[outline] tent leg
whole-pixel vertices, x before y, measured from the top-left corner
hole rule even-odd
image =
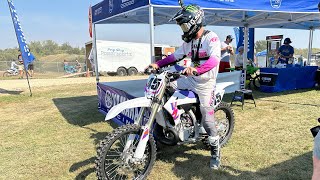
[[[245,89],[246,83],[246,74],[247,68],[246,70],[247,66],[247,60],[248,46],[249,36],[248,38],[249,30],[249,29],[247,25],[245,25],[244,30],[244,45],[243,60],[243,67],[244,71],[243,71],[244,73],[243,78],[244,76],[244,83],[243,87],[240,88]]]
[[[313,37],[313,33],[314,29],[312,28],[310,28],[309,39],[308,54],[307,66],[308,65],[310,65],[312,52]]]
[[[155,56],[154,41],[154,10],[152,5],[150,5],[149,8],[149,16],[150,32],[150,44],[151,58],[151,62],[154,63],[155,61]]]
[[[92,42],[93,47],[92,45],[94,56],[94,64],[95,68],[96,80],[97,84],[99,81],[99,75],[98,66],[97,55],[96,40],[96,26],[97,25],[93,24],[93,44]]]

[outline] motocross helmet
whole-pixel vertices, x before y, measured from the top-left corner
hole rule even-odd
[[[199,6],[195,5],[187,5],[189,6],[184,6],[169,20],[171,21],[175,20],[182,30],[184,34],[182,35],[182,39],[186,42],[188,43],[189,42],[194,38],[195,38],[197,33],[203,25],[204,19],[204,13],[202,9]]]

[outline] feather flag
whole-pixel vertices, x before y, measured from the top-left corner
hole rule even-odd
[[[24,34],[22,30],[21,24],[19,19],[15,8],[12,0],[7,0],[8,2],[9,8],[10,10],[13,23],[17,38],[19,46],[20,53],[21,51],[22,58],[24,62],[25,69],[27,69],[28,65],[34,61],[35,59],[35,58],[30,51],[30,50],[27,44]]]

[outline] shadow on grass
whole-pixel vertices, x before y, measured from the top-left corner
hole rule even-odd
[[[81,126],[81,127],[92,124],[93,123],[102,122],[104,118],[102,114],[98,112],[97,104],[98,100],[96,95],[92,96],[84,96],[76,97],[60,98],[56,98],[52,100],[62,115],[67,121],[69,123],[73,125]]]
[[[313,104],[309,103],[293,102],[289,102],[272,99],[264,99],[264,98],[281,96],[286,95],[303,93],[315,90],[314,88],[312,89],[307,89],[293,90],[281,92],[273,93],[267,93],[261,92],[257,90],[253,90],[254,99],[256,100],[268,102],[279,103],[295,105],[309,106],[320,107],[320,103]],[[233,93],[231,93],[225,95],[223,100],[226,102],[230,103],[233,97]],[[253,101],[251,100],[245,100],[245,103],[253,104]],[[235,101],[235,104],[233,105],[241,105],[241,103]],[[257,105],[258,107],[258,104]]]
[[[312,174],[312,151],[293,158],[289,160],[273,165],[267,168],[257,170],[256,172],[246,171],[242,171],[230,166],[223,166],[223,161],[220,170],[216,171],[209,169],[209,159],[210,161],[209,151],[207,156],[200,154],[190,153],[186,151],[202,148],[201,145],[196,145],[194,146],[183,146],[171,148],[169,147],[162,149],[158,154],[157,159],[165,162],[169,162],[174,164],[172,171],[175,175],[177,177],[181,179],[229,179],[280,179],[310,179]],[[176,160],[178,158],[183,159],[181,160]]]
[[[105,132],[99,132],[87,126],[93,123],[102,122],[104,121],[104,116],[98,111],[97,104],[98,100],[96,95],[92,96],[71,97],[65,98],[57,98],[53,99],[53,102],[67,122],[73,125],[79,126],[79,127],[90,130],[92,132],[90,138],[93,139],[95,146],[108,134]],[[78,174],[75,179],[84,179],[91,174],[95,172],[95,170],[92,166],[96,158],[95,156],[91,157],[91,158],[75,163],[69,168],[69,172],[73,172],[77,171],[83,167],[90,165],[89,167]],[[115,126],[112,124],[113,128]]]
[[[13,90],[8,90],[0,88],[0,94],[4,94],[17,95],[21,94],[23,91],[21,90],[11,91]]]

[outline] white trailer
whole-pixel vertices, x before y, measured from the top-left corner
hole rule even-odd
[[[113,73],[117,73],[118,76],[134,75],[139,72],[143,72],[144,70],[151,62],[150,44],[148,43],[123,42],[117,41],[112,41],[96,40],[97,48],[97,56],[98,66],[99,72]],[[165,54],[164,51],[165,48],[171,47],[167,45],[158,45],[154,48],[162,48],[160,53]],[[88,45],[89,43],[85,44]]]

